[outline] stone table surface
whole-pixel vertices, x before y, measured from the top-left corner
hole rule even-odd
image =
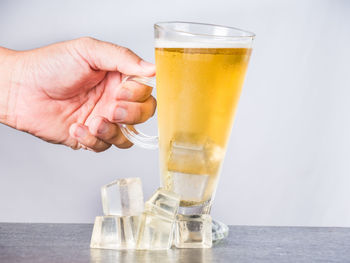
[[[278,262],[350,262],[350,228],[291,227],[230,226],[230,232],[228,238],[208,249],[173,249],[166,251],[118,251],[112,250],[90,249],[89,245],[92,228],[92,224],[42,224],[20,223],[0,223],[0,263],[15,262],[33,262],[37,263],[46,262],[151,262],[159,263],[178,262]]]

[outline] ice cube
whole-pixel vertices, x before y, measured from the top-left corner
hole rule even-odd
[[[211,216],[207,214],[197,215],[184,215],[178,214],[176,219],[175,236],[175,246],[179,248],[210,248],[212,245],[212,221]]]
[[[221,147],[208,138],[199,140],[200,139],[195,139],[199,136],[181,134],[174,137],[171,143],[169,157],[167,164],[167,173],[165,185],[167,185],[167,188],[181,195],[181,200],[186,201],[187,204],[198,204],[210,200],[219,170],[221,162],[224,156],[224,152]]]
[[[142,188],[142,183],[140,178],[125,178],[116,180],[106,185],[101,188],[101,192],[103,211],[104,215],[110,215],[129,216],[138,215],[142,213],[144,208],[143,193]]]
[[[148,211],[164,217],[167,218],[171,219],[175,218],[175,216],[178,210],[179,205],[180,197],[179,195],[170,191],[168,191],[163,188],[158,188],[157,190],[147,202],[146,201],[145,207],[145,211]]]
[[[180,200],[178,195],[164,189],[159,188],[151,198],[146,202],[145,209],[140,219],[139,231],[137,237],[137,249],[142,250],[162,250],[169,249],[172,245],[174,226],[176,215],[179,205]]]
[[[207,174],[206,159],[204,145],[197,145],[195,144],[176,141],[172,141],[171,146],[168,164],[168,170],[171,171],[184,173],[195,174]]]
[[[127,249],[135,249],[136,243],[136,236],[138,231],[139,223],[140,216],[125,216],[121,217],[117,216],[97,216],[95,220],[94,226],[92,234],[90,246],[91,248],[114,249],[118,249],[122,250]]]
[[[173,191],[180,194],[181,200],[185,200],[191,202],[198,203],[203,201],[207,187],[209,176],[205,175],[189,174],[177,172],[172,172],[173,186]]]
[[[173,238],[174,224],[174,219],[169,219],[150,212],[144,212],[141,217],[138,235],[137,244],[137,250],[165,250],[171,248]]]
[[[203,200],[208,182],[208,175],[205,150],[204,148],[204,144],[200,145],[176,141],[172,141],[170,153],[167,167],[169,175],[168,177],[171,181],[169,185],[172,185],[171,190],[181,195],[181,200],[193,202],[199,202]]]

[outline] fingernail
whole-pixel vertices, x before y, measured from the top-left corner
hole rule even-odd
[[[114,113],[114,120],[116,121],[120,121],[124,120],[125,116],[126,118],[127,112],[124,108],[117,108]]]
[[[155,65],[146,61],[142,60],[140,63],[141,67],[146,68],[144,69],[151,70],[149,69],[155,70]]]
[[[85,137],[86,133],[86,130],[82,127],[81,126],[77,126],[77,127],[75,131],[75,136],[82,138]]]
[[[97,131],[98,134],[103,134],[107,132],[108,127],[105,121],[101,121],[101,123],[100,123],[98,128]]]
[[[132,95],[130,90],[126,89],[127,88],[123,88],[119,91],[118,98],[118,99],[122,99],[126,100],[130,99]]]

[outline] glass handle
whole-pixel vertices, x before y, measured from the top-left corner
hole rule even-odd
[[[132,125],[120,124],[119,126],[124,136],[131,142],[140,147],[148,149],[157,149],[158,147],[158,136],[150,136],[145,134],[138,130],[133,126]],[[155,88],[155,78],[142,77],[136,76],[129,76],[125,78],[124,78],[122,82],[123,83],[127,81],[133,81]]]

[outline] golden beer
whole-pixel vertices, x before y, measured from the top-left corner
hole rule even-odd
[[[251,48],[189,48],[161,47],[157,46],[155,50],[158,111],[159,139],[161,174],[163,186],[181,195],[181,206],[195,206],[210,201],[215,191],[222,162],[224,156],[248,63],[251,52]]]

